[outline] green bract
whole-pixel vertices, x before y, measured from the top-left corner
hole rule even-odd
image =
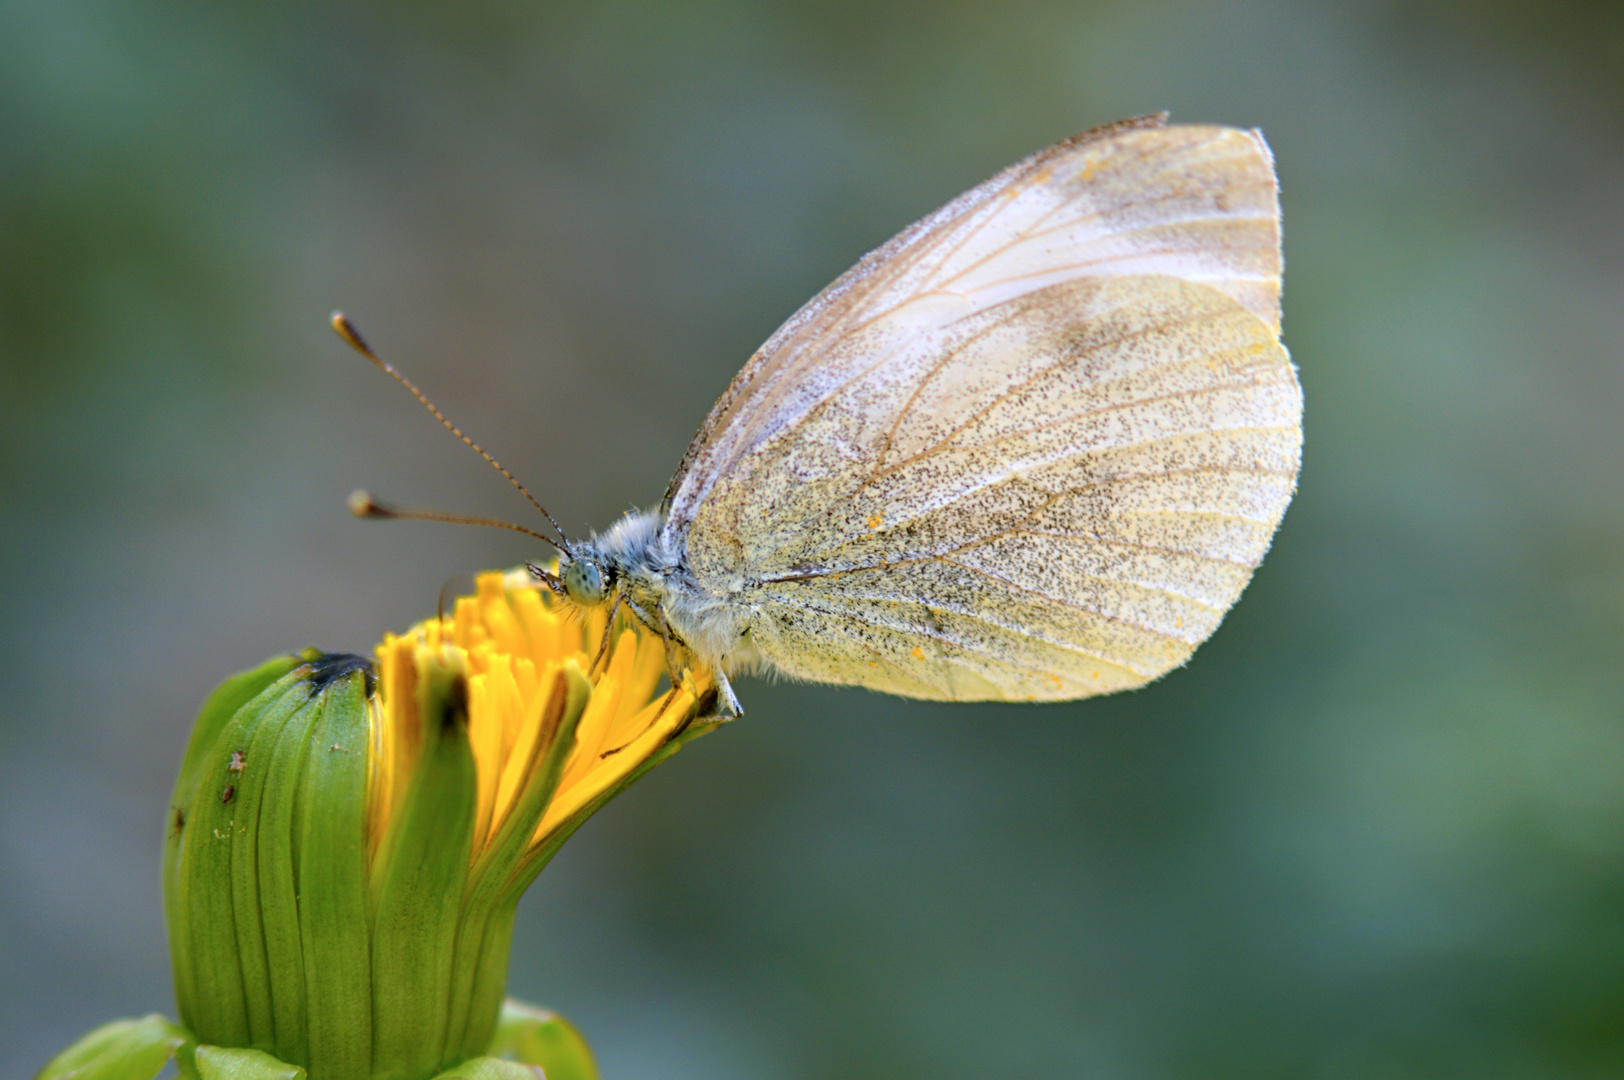
[[[365,815],[372,667],[363,658],[310,652],[276,660],[228,682],[205,704],[177,780],[165,848],[164,887],[179,1018],[205,1044],[261,1050],[323,1078],[371,1076],[371,922],[368,901],[368,850]]]

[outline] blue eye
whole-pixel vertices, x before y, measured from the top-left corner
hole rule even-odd
[[[571,600],[584,606],[595,606],[604,602],[606,593],[602,574],[594,560],[582,558],[568,564],[562,575],[565,590]]]

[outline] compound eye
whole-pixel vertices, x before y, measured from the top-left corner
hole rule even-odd
[[[596,606],[603,603],[606,596],[602,573],[594,560],[582,558],[570,563],[562,574],[565,591],[573,602],[585,606]]]

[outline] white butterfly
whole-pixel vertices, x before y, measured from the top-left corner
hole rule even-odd
[[[1295,488],[1301,445],[1301,389],[1279,336],[1280,224],[1273,160],[1261,134],[1222,127],[1168,126],[1160,115],[1092,129],[1018,163],[892,238],[794,314],[746,364],[693,439],[658,511],[631,513],[589,540],[562,544],[559,574],[532,569],[576,605],[622,605],[716,679],[721,716],[741,714],[727,674],[760,665],[792,677],[941,700],[1066,700],[1138,686],[1183,663],[1216,627],[1261,560]]]

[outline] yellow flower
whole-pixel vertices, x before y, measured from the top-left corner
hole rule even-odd
[[[676,687],[657,693],[667,666],[662,641],[637,624],[617,626],[601,659],[605,612],[576,612],[537,587],[523,571],[480,575],[476,595],[459,599],[450,617],[429,620],[377,646],[376,661],[306,650],[228,680],[203,706],[177,780],[165,844],[165,897],[180,1019],[199,1044],[263,1052],[308,1070],[309,1080],[423,1080],[490,1052],[502,1011],[515,908],[526,887],[569,835],[607,800],[715,723],[694,720],[710,685],[687,674]]]
[[[448,665],[466,674],[469,740],[473,750],[478,786],[474,858],[490,848],[536,788],[554,783],[526,850],[528,859],[546,855],[602,801],[680,746],[706,683],[687,680],[675,692],[651,697],[667,668],[662,640],[632,623],[614,635],[607,657],[593,666],[605,632],[604,609],[568,609],[522,571],[480,574],[475,596],[459,598],[450,617],[425,620],[400,637],[390,633],[376,650],[383,721],[376,726],[369,779],[370,838],[378,843],[401,796],[403,778],[411,776],[422,744],[420,706],[429,665]],[[586,680],[590,694],[566,748],[560,722],[567,711],[572,679]],[[562,749],[556,781],[547,775],[546,764]]]

